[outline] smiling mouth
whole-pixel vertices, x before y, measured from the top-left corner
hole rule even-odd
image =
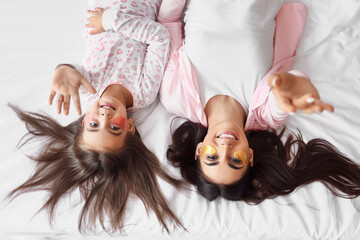
[[[108,104],[104,104],[100,105],[100,109],[101,108],[108,110],[116,110],[112,105]]]
[[[234,133],[230,132],[224,132],[216,136],[216,138],[225,139],[227,139],[238,140]]]

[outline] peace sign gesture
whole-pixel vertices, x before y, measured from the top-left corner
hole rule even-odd
[[[60,114],[63,108],[64,115],[68,115],[70,106],[70,99],[72,98],[76,109],[78,114],[81,115],[81,107],[79,93],[79,88],[82,84],[86,90],[95,95],[96,91],[92,85],[85,79],[79,71],[71,67],[66,65],[62,65],[55,70],[52,81],[51,86],[51,90],[49,98],[49,104],[52,105],[53,100],[56,94],[57,96],[57,113]]]

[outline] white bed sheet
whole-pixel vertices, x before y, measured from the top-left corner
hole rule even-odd
[[[232,202],[221,199],[209,202],[197,194],[195,190],[187,192],[177,192],[166,183],[162,183],[162,188],[172,207],[187,228],[188,232],[179,229],[172,232],[171,236],[162,230],[153,213],[147,215],[140,201],[134,198],[130,205],[125,227],[123,232],[110,236],[100,230],[96,233],[82,235],[77,232],[77,220],[81,205],[78,191],[61,201],[53,227],[49,225],[46,212],[35,214],[42,204],[46,193],[38,192],[21,195],[8,205],[0,204],[0,239],[101,239],[106,238],[143,239],[290,239],[360,239],[360,212],[355,210],[360,208],[360,199],[350,200],[333,197],[321,184],[315,183],[301,188],[289,196],[268,200],[257,206],[251,206],[241,202]],[[0,7],[2,11],[0,25],[0,153],[0,201],[4,198],[9,191],[26,180],[33,170],[34,165],[21,151],[15,150],[17,142],[25,132],[25,127],[5,105],[9,102],[17,104],[27,110],[41,110],[59,118],[61,123],[68,123],[76,117],[72,108],[70,117],[57,116],[55,109],[47,106],[47,100],[50,82],[54,67],[60,62],[80,62],[84,52],[84,42],[81,36],[82,28],[86,17],[87,1],[55,0],[1,0]],[[297,52],[297,57],[294,68],[304,71],[310,76],[324,100],[332,103],[335,107],[335,113],[325,113],[309,116],[299,113],[288,118],[287,125],[290,129],[300,129],[306,141],[318,136],[327,139],[342,151],[360,164],[360,155],[358,145],[360,141],[360,109],[359,105],[360,83],[360,0],[339,1],[329,0],[303,0],[308,7],[308,16],[304,34]],[[165,157],[165,152],[170,140],[170,123],[174,116],[169,115],[160,103],[156,103],[133,116],[145,143],[175,175],[179,176],[178,170],[169,166]]]

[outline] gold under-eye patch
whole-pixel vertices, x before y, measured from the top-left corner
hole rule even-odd
[[[237,159],[241,160],[244,164],[246,166],[248,165],[247,156],[247,154],[243,151],[238,151],[234,153],[234,157]]]
[[[204,155],[207,154],[212,155],[216,153],[216,149],[213,147],[209,145],[207,145],[202,149],[201,153],[201,156],[200,156],[202,159]]]

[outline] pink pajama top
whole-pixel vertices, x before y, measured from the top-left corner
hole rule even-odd
[[[85,56],[81,65],[74,65],[79,72],[86,78],[97,91],[93,96],[82,89],[79,91],[85,93],[88,98],[89,103],[91,103],[99,98],[107,87],[112,84],[120,84],[129,90],[133,98],[133,108],[141,108],[153,102],[157,96],[168,56],[170,40],[168,30],[162,25],[154,21],[161,2],[160,0],[89,0],[92,9],[99,7],[105,9],[103,16],[103,26],[106,31],[95,35],[89,35],[91,29],[85,28],[84,35],[87,43]]]
[[[160,98],[164,106],[169,112],[201,124],[207,127],[207,120],[204,112],[204,108],[208,100],[213,96],[225,93],[221,92],[215,93],[214,89],[199,89],[199,83],[196,74],[188,56],[185,51],[184,38],[182,37],[183,25],[180,19],[184,5],[186,1],[181,0],[172,2],[171,7],[161,7],[159,12],[158,21],[168,28],[170,34],[171,44],[169,61],[166,68],[160,91]],[[267,78],[271,73],[275,73],[279,71],[290,71],[295,57],[295,51],[302,34],[305,22],[306,12],[306,8],[303,4],[297,3],[287,3],[282,6],[275,18],[276,26],[274,39],[273,62],[271,69],[261,80],[253,92],[250,103],[247,105],[241,96],[238,96],[227,93],[226,94],[239,101],[247,112],[247,118],[245,126],[245,130],[265,130],[269,128],[278,128],[286,121],[287,114],[280,109],[267,83]],[[295,71],[290,72],[296,75],[300,75],[308,78],[305,74]],[[205,88],[210,84],[203,84],[202,87]],[[215,84],[223,84],[221,81]],[[209,91],[212,93],[206,95]]]

